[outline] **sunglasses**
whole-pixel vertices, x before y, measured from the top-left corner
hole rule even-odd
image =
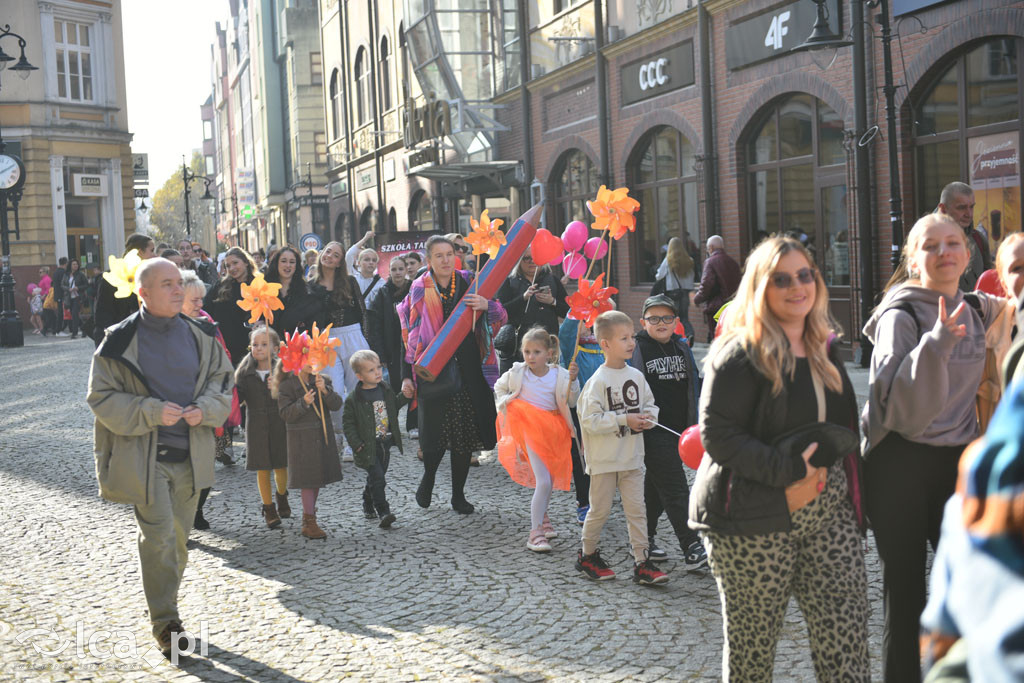
[[[667,315],[663,316],[652,316],[644,318],[645,321],[653,325],[662,323],[669,324],[673,322],[677,319],[677,315]]]
[[[783,289],[787,289],[793,286],[794,282],[794,276],[789,273],[782,272],[778,272],[771,275],[771,282],[776,288]],[[796,272],[795,277],[800,284],[812,284],[815,280],[815,270],[812,268],[802,268]]]
[[[525,255],[521,257],[521,261],[524,262],[531,263],[535,262],[531,255]]]

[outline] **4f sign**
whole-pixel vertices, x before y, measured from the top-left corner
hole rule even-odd
[[[788,34],[789,29],[786,25],[791,16],[791,11],[785,11],[773,17],[766,35],[764,41],[765,46],[775,50],[780,50],[783,46],[783,37]]]

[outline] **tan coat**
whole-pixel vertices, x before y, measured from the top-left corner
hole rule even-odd
[[[286,425],[289,479],[289,489],[318,488],[342,480],[342,471],[330,412],[342,409],[343,399],[333,390],[330,378],[324,375],[327,392],[322,396],[325,412],[327,439],[325,443],[321,420],[310,406],[303,399],[305,392],[299,379],[293,373],[286,373],[278,384],[278,407]]]
[[[100,495],[109,501],[137,505],[147,505],[153,502],[156,490],[155,475],[157,448],[157,430],[160,425],[164,401],[152,396],[143,369],[139,367],[136,329],[139,314],[135,313],[107,331],[105,338],[94,353],[88,387],[87,402],[94,414],[94,454]],[[222,425],[230,412],[234,380],[231,363],[215,335],[215,325],[183,316],[195,336],[199,352],[199,370],[193,402],[203,413],[202,423],[189,429],[190,454],[195,492],[214,484],[214,429]]]

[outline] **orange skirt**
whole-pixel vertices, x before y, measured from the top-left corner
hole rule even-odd
[[[519,398],[507,403],[505,411],[499,412],[496,422],[498,437],[498,458],[514,481],[526,487],[535,488],[536,482],[526,451],[527,447],[543,461],[551,476],[554,489],[569,491],[572,474],[571,449],[572,434],[563,416],[558,410],[546,411],[539,409]]]

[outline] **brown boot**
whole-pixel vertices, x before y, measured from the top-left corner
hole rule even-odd
[[[327,536],[326,532],[318,526],[315,514],[303,514],[301,530],[301,534],[306,537],[312,539],[325,539]]]
[[[281,518],[291,518],[292,512],[288,502],[288,492],[275,494],[278,513]]]
[[[262,505],[262,515],[265,520],[267,525],[271,530],[281,526],[281,519],[274,503]]]

